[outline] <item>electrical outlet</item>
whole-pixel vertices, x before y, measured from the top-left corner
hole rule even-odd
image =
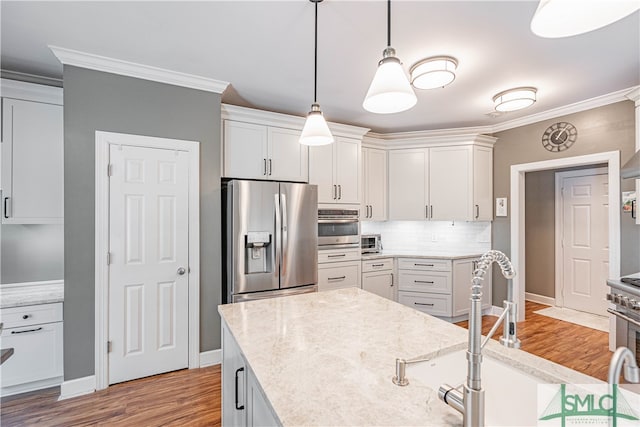
[[[507,215],[507,198],[496,198],[496,216],[499,217],[506,217]]]

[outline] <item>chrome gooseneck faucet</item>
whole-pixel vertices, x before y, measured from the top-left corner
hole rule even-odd
[[[640,369],[631,350],[626,347],[619,347],[614,353],[611,360],[608,375],[608,383],[611,385],[618,384],[619,378],[624,364],[624,376],[625,380],[631,383],[640,383]]]
[[[481,385],[481,377],[482,349],[497,329],[500,323],[504,321],[504,332],[500,340],[501,344],[511,348],[520,348],[520,342],[516,334],[517,306],[513,300],[513,291],[509,282],[507,299],[504,303],[504,310],[484,341],[481,344],[482,298],[482,284],[485,276],[491,264],[495,262],[500,266],[503,276],[508,279],[512,279],[515,275],[511,262],[504,253],[496,250],[490,250],[482,256],[474,273],[471,288],[471,310],[469,316],[469,337],[467,355],[468,366],[467,379],[461,390],[445,384],[440,387],[438,393],[439,398],[449,405],[463,414],[463,426],[484,427],[484,391]]]

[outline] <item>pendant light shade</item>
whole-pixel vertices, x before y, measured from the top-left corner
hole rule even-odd
[[[314,48],[314,101],[309,112],[299,140],[300,144],[312,146],[327,145],[334,142],[334,138],[323,115],[317,102],[317,37],[318,15],[318,3],[323,0],[310,0],[315,6],[315,25]]]
[[[363,103],[363,108],[368,111],[375,113],[384,114],[395,113],[407,110],[414,106],[417,102],[417,98],[410,84],[407,76],[400,61],[396,56],[396,52],[391,46],[391,13],[390,0],[387,1],[387,33],[388,39],[387,47],[383,52],[383,59],[379,62],[377,70]]]
[[[572,36],[588,32],[603,27],[627,16],[640,8],[640,1],[632,0],[541,0],[531,22],[531,29],[533,33],[541,37],[550,38],[558,38]]]

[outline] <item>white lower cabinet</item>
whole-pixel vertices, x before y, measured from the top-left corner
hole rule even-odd
[[[361,288],[361,253],[359,248],[354,248],[350,249],[338,249],[322,250],[318,251],[318,291],[323,291],[353,287]]]
[[[1,396],[7,396],[59,385],[63,379],[63,336],[62,303],[15,307],[2,309],[1,320],[4,327],[0,340],[0,348],[14,348],[14,354],[0,366],[0,372]]]
[[[393,267],[393,258],[384,258],[386,259],[366,260],[362,260],[362,289],[394,301],[396,300]]]
[[[222,426],[280,426],[276,416],[250,367],[246,362],[240,349],[223,320],[222,331]]]

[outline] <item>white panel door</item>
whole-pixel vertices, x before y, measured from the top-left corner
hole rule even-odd
[[[109,360],[109,384],[188,367],[188,201],[188,153],[172,150],[112,145],[110,151],[112,174],[110,181],[110,229],[109,233],[111,262],[109,268],[109,340],[112,344]]]
[[[589,176],[567,178],[563,179],[563,291],[564,306],[577,310],[605,316],[607,315],[606,309],[608,305],[605,297],[608,291],[606,284],[609,269],[608,262],[608,179],[606,174]]]
[[[463,146],[459,147],[443,147],[431,148],[429,154],[429,193],[430,219],[447,221],[458,220],[468,221],[472,219],[471,210],[472,184],[472,163],[471,152],[472,148]]]
[[[387,219],[387,155],[386,151],[377,149],[366,149],[366,167],[365,182],[365,203],[370,206],[370,220],[377,221],[383,221]]]
[[[334,144],[320,146],[313,146],[309,148],[309,184],[314,184],[318,186],[318,203],[336,203],[337,188],[334,184]]]
[[[361,171],[361,160],[360,162],[361,148],[360,141],[354,139],[342,138],[338,137],[335,146],[335,183],[337,186],[337,203],[352,204],[360,204]]]
[[[271,180],[302,182],[308,182],[308,147],[299,143],[300,131],[282,128],[268,127],[268,148],[269,152],[268,159],[268,175]]]
[[[427,220],[428,190],[428,149],[391,150],[388,155],[388,161],[389,187],[388,192],[389,220]]]
[[[228,120],[224,120],[224,176],[231,178],[258,179],[269,179],[268,172],[267,126]]]

